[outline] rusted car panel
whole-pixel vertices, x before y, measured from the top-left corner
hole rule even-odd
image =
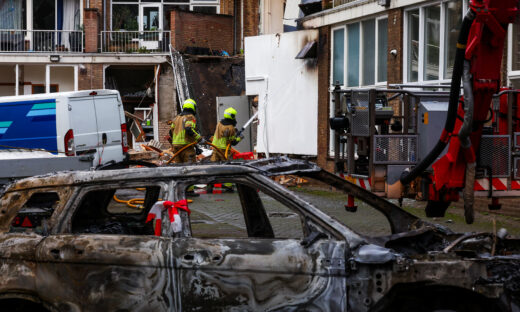
[[[488,234],[460,235],[422,221],[387,202],[306,162],[283,159],[253,163],[66,173],[61,173],[25,179],[7,187],[0,198],[0,304],[7,298],[21,298],[39,303],[48,310],[65,311],[182,311],[259,311],[419,311],[442,310],[467,311],[520,311],[520,240]],[[114,187],[160,187],[151,197],[177,201],[184,198],[186,187],[195,183],[212,183],[224,179],[237,183],[247,225],[254,227],[245,238],[193,238],[189,214],[181,210],[183,225],[182,232],[173,233],[167,217],[163,215],[161,236],[116,233],[112,235],[74,226],[74,221],[79,215],[89,218],[90,214],[78,214],[85,207],[92,209],[91,214],[99,213],[96,204],[106,204]],[[385,214],[392,225],[392,235],[381,237],[369,237],[358,234],[267,177],[285,172],[313,177],[366,201]],[[255,204],[258,188],[288,207],[301,218],[305,237],[301,239],[282,239],[275,237],[264,212],[262,205]],[[34,194],[56,193],[60,200],[52,203],[52,215],[35,228],[12,227],[13,221]],[[145,200],[144,209],[132,218],[144,221],[151,204]],[[90,191],[103,195],[88,206],[84,204]],[[118,215],[106,214],[104,221],[110,221]]]

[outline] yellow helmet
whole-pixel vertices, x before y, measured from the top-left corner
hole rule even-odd
[[[183,110],[186,109],[192,109],[194,112],[196,109],[196,101],[190,98],[184,101],[182,108]]]
[[[237,112],[234,108],[230,107],[224,111],[224,118],[227,119],[235,120]]]

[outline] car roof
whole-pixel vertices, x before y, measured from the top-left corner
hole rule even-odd
[[[311,171],[317,171],[322,170],[313,163],[300,160],[294,160],[284,157],[277,158],[251,161],[239,161],[224,163],[212,163],[166,166],[162,167],[146,168],[117,169],[113,170],[83,171],[68,171],[53,173],[21,179],[13,183],[5,189],[5,192],[9,192],[33,188],[100,183],[105,183],[149,179],[157,179],[197,176],[211,176],[238,175],[252,173],[259,173],[267,176],[287,174],[293,174],[298,172]]]

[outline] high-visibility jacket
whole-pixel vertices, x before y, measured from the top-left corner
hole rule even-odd
[[[194,115],[190,113],[183,113],[177,116],[176,116],[171,125],[172,133],[172,145],[186,145],[199,140],[200,136],[196,131],[196,120]]]
[[[217,126],[213,137],[212,144],[216,146],[220,149],[225,150],[228,144],[233,144],[237,143],[241,140],[240,137],[236,137],[237,129],[231,124],[224,119],[219,122]]]

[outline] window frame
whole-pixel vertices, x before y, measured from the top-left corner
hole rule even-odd
[[[146,181],[142,182],[138,181],[127,181],[111,183],[91,185],[79,186],[70,199],[70,204],[63,213],[63,217],[52,233],[55,234],[61,233],[62,234],[72,234],[72,222],[75,215],[83,202],[84,198],[92,191],[97,191],[111,189],[123,189],[137,187],[143,187],[156,186],[160,187],[159,197],[162,195],[163,200],[171,200],[171,186],[168,181],[158,180],[156,181]],[[84,233],[76,235],[103,235],[105,234]],[[131,235],[134,236],[141,236],[139,235]]]
[[[513,70],[513,38],[513,33],[514,29],[513,28],[513,24],[509,24],[508,28],[507,37],[507,45],[508,43],[507,50],[507,84],[510,85],[512,84],[512,80],[520,80],[520,68],[516,70]],[[518,29],[520,33],[520,25]]]
[[[252,177],[248,175],[242,175],[237,177],[225,176],[201,176],[189,179],[176,180],[175,189],[178,198],[188,198],[186,195],[186,190],[189,186],[197,184],[210,184],[229,183],[240,184],[258,190],[284,206],[288,209],[297,214],[301,223],[301,228],[303,232],[303,237],[308,236],[310,232],[307,219],[305,216],[304,209],[293,202],[284,198],[275,191],[264,184],[257,181]],[[184,225],[186,220],[188,229],[183,225],[183,230],[182,232],[186,237],[205,240],[224,239],[229,239],[221,237],[213,238],[204,238],[193,236],[190,217],[186,216],[183,220]],[[279,240],[296,239],[294,238],[279,238],[244,237],[232,239],[264,239]],[[263,208],[263,213],[265,213],[270,227],[273,228],[271,221],[267,215],[267,211],[264,205]],[[241,210],[242,216],[247,227],[247,221],[244,212],[244,208],[241,203]],[[328,230],[327,234],[334,236]],[[246,228],[246,232],[248,232],[249,228]]]
[[[354,20],[348,22],[331,28],[331,38],[334,38],[334,31],[340,29],[344,29],[344,44],[343,77],[343,83],[339,87],[343,89],[377,87],[386,86],[388,79],[384,81],[378,81],[378,70],[379,60],[378,56],[379,38],[379,21],[386,19],[388,20],[388,14],[378,15],[378,16]],[[375,42],[374,47],[374,63],[375,67],[374,74],[374,84],[366,85],[363,84],[363,55],[364,31],[363,22],[369,21],[373,20],[375,24],[374,31],[374,38]],[[348,54],[348,25],[359,24],[360,29],[359,36],[359,65],[358,74],[359,80],[358,85],[352,86],[348,86],[348,60],[347,62]],[[330,60],[331,64],[330,79],[330,86],[334,87],[335,82],[333,73],[334,55],[334,40],[331,40]],[[387,41],[388,39],[388,31],[387,33]],[[387,31],[388,29],[388,23],[387,25]]]
[[[186,2],[168,1],[163,0],[152,2],[148,2],[144,0],[138,0],[136,1],[116,1],[118,2],[110,1],[110,7],[109,30],[113,32],[113,9],[114,5],[138,5],[138,30],[132,30],[135,31],[142,31],[142,5],[156,5],[160,7],[159,14],[160,24],[163,26],[155,31],[167,31],[170,29],[164,29],[164,5],[184,5],[189,6],[189,12],[193,12],[193,7],[197,6],[216,7],[216,14],[220,14],[220,0],[190,0]]]
[[[406,8],[403,13],[403,44],[402,48],[403,53],[402,80],[404,84],[415,84],[419,85],[430,84],[443,84],[451,82],[451,78],[446,78],[445,65],[447,58],[446,51],[447,3],[452,1],[450,0],[442,0],[419,5],[411,6]],[[425,80],[424,74],[425,58],[425,8],[440,5],[440,26],[439,65],[438,80]],[[409,27],[409,12],[419,9],[419,40],[418,77],[417,81],[410,81],[408,75],[409,68],[408,57],[410,52],[409,49],[409,35],[408,31]],[[461,23],[468,8],[468,0],[462,0],[462,15]]]

